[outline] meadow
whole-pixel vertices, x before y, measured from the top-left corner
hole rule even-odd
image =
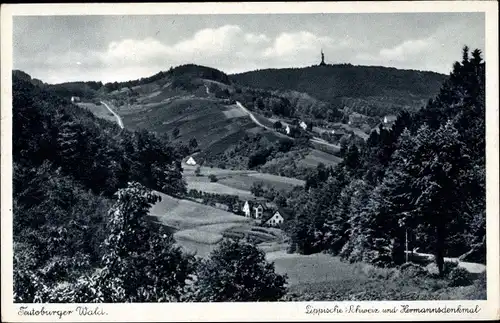
[[[335,166],[343,160],[341,158],[329,153],[316,149],[312,149],[305,157],[305,158],[299,161],[299,165],[302,165],[308,167],[317,167],[318,163],[322,163],[327,166]]]
[[[304,181],[298,179],[246,170],[230,170],[213,167],[200,167],[200,174],[203,176],[197,176],[193,173],[198,166],[183,165],[184,171],[183,176],[188,184],[188,189],[196,189],[206,192],[223,194],[236,195],[246,199],[254,197],[250,192],[251,187],[256,183],[262,183],[265,185],[271,186],[278,190],[291,190],[295,186],[304,186]],[[211,183],[208,176],[213,175],[217,177],[217,183]]]
[[[116,118],[115,117],[104,105],[100,104],[98,105],[94,103],[86,102],[80,102],[82,103],[77,103],[78,106],[82,108],[86,109],[92,112],[96,117],[104,119],[109,121],[116,122]]]
[[[194,253],[201,257],[206,257],[217,245],[224,237],[249,237],[256,242],[265,242],[269,244],[283,243],[284,235],[279,229],[271,228],[258,228],[252,219],[241,216],[212,207],[187,200],[178,199],[164,194],[155,192],[161,196],[161,201],[157,202],[150,210],[150,216],[160,224],[168,226],[173,231],[176,242],[179,245],[187,252]]]
[[[322,253],[309,255],[289,254],[282,250],[267,253],[266,259],[273,262],[277,272],[288,274],[289,291],[284,299],[288,301],[354,301],[377,300],[447,300],[486,299],[486,294],[483,288],[485,284],[485,274],[475,274],[473,283],[468,286],[451,287],[447,279],[438,277],[429,273],[417,274],[413,271],[394,268],[380,268],[364,263],[350,263],[342,261],[338,258]]]

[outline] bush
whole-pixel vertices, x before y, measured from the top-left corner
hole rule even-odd
[[[449,274],[448,277],[449,281],[449,285],[453,287],[460,286],[467,286],[472,284],[473,283],[472,278],[469,272],[464,268],[460,267],[455,267],[457,268],[452,269]]]
[[[205,302],[236,301],[276,301],[286,294],[286,275],[283,276],[275,273],[274,265],[266,261],[264,252],[256,247],[240,241],[224,240],[217,249],[212,252],[209,259],[201,262],[198,272],[198,280],[195,287],[198,291],[197,300]]]
[[[444,262],[443,273],[445,275],[449,275],[454,269],[458,268],[458,262],[450,261],[446,261]]]
[[[428,276],[428,274],[427,270],[423,267],[417,264],[410,262],[401,265],[399,268],[402,273],[408,277],[423,277]]]
[[[202,176],[201,174],[201,170],[199,166],[195,169],[194,173],[196,177],[197,176]]]
[[[210,182],[216,182],[218,181],[217,177],[213,174],[210,174],[209,176]]]

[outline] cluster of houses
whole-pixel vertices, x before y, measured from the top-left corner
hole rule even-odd
[[[265,205],[261,203],[253,201],[246,201],[243,206],[242,210],[245,217],[251,218],[262,224],[266,226],[277,227],[283,224],[285,220],[290,219],[290,211],[284,208],[276,208],[271,205]]]
[[[289,124],[285,124],[285,127],[281,129],[283,132],[287,134],[288,135],[292,135],[294,131],[295,130],[299,130],[294,126]],[[297,125],[304,131],[307,131],[309,126],[308,125],[305,121],[300,121],[301,122]],[[279,130],[280,130],[280,129],[276,129]]]

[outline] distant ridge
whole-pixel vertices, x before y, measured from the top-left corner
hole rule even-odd
[[[273,90],[292,90],[307,93],[317,99],[331,103],[336,102],[340,99],[351,103],[345,105],[358,110],[362,108],[370,109],[374,107],[378,109],[384,106],[391,106],[390,110],[399,110],[404,108],[417,109],[423,106],[428,100],[437,94],[447,76],[439,73],[422,71],[397,69],[392,67],[370,66],[357,66],[350,64],[327,64],[298,68],[264,69],[230,75],[230,80],[239,85]]]

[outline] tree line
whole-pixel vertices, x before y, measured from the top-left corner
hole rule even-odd
[[[342,162],[336,167],[329,170],[319,167],[316,176],[307,180],[308,190],[292,191],[287,198],[287,204],[295,211],[295,219],[288,229],[292,237],[291,249],[303,253],[311,253],[325,250],[352,262],[363,261],[384,265],[400,264],[404,261],[405,237],[409,236],[410,249],[417,248],[434,254],[439,272],[443,272],[445,255],[453,257],[468,253],[471,261],[485,262],[485,122],[485,64],[478,49],[469,54],[469,49],[464,47],[462,61],[455,63],[448,79],[444,82],[438,95],[417,113],[401,112],[392,129],[377,128],[364,145],[351,145],[344,149]]]

